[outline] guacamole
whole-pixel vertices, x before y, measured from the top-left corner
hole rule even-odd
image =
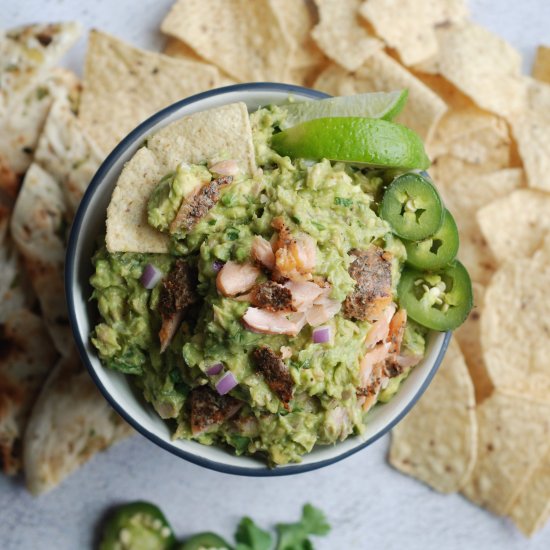
[[[171,423],[174,437],[229,447],[237,454],[257,455],[271,466],[297,462],[316,445],[330,445],[363,431],[373,405],[390,400],[408,374],[424,355],[426,329],[408,318],[399,304],[397,290],[407,253],[405,245],[379,213],[384,188],[395,178],[395,170],[368,169],[330,160],[311,161],[280,156],[269,145],[284,116],[284,110],[271,105],[250,115],[257,169],[252,175],[237,169],[228,158],[216,159],[216,163],[192,164],[185,162],[160,178],[147,200],[148,225],[167,236],[169,243],[167,253],[108,252],[102,245],[94,255],[93,293],[101,318],[91,337],[105,367],[126,373],[159,415]],[[161,277],[151,289],[142,275],[152,267]]]

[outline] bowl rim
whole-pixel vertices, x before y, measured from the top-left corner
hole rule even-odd
[[[309,464],[301,463],[272,468],[252,468],[244,466],[235,466],[212,460],[173,446],[163,439],[147,429],[118,403],[96,373],[78,329],[78,319],[75,306],[75,266],[77,246],[80,238],[84,215],[92,198],[100,187],[106,175],[128,147],[134,143],[136,138],[176,111],[185,106],[210,97],[244,91],[255,91],[297,93],[319,99],[330,97],[327,93],[296,85],[266,82],[257,82],[232,85],[209,90],[183,99],[160,110],[134,128],[106,157],[91,180],[76,211],[67,245],[64,273],[66,299],[70,325],[79,355],[95,384],[103,396],[115,411],[140,434],[163,449],[178,457],[199,466],[222,473],[251,477],[273,477],[293,475],[319,469],[340,461],[364,449],[386,434],[405,417],[423,394],[438,370],[449,344],[452,333],[446,332],[437,356],[424,381],[416,393],[399,414],[374,435],[347,451],[330,458]]]

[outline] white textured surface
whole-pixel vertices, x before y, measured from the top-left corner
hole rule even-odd
[[[85,549],[92,546],[100,517],[110,506],[133,499],[148,499],[162,505],[179,536],[202,530],[212,529],[230,536],[241,515],[248,514],[265,526],[296,519],[303,502],[308,501],[324,508],[334,529],[329,537],[318,542],[318,548],[326,550],[354,549],[461,550],[550,549],[550,525],[529,542],[517,533],[509,521],[482,511],[458,495],[441,496],[385,465],[388,437],[363,452],[324,470],[287,478],[255,479],[229,476],[205,470],[171,456],[138,435],[97,457],[52,493],[35,499],[23,490],[21,480],[10,480],[0,477],[0,549],[7,550]],[[0,26],[5,27],[33,21],[77,18],[90,27],[98,27],[145,47],[158,48],[164,43],[156,28],[172,1],[164,0],[1,0]],[[535,46],[541,42],[550,43],[550,2],[543,0],[471,0],[474,19],[510,40],[525,55],[525,70],[530,69]],[[82,62],[83,43],[68,62],[75,68]]]

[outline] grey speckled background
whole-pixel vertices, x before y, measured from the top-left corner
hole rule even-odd
[[[294,477],[270,479],[253,479],[229,476],[205,470],[168,454],[137,435],[97,457],[53,492],[36,499],[24,491],[21,479],[10,480],[0,477],[0,549],[5,550],[85,549],[91,546],[98,520],[109,506],[132,499],[148,499],[161,504],[179,535],[213,528],[227,535],[231,534],[239,517],[247,513],[265,525],[296,519],[304,501],[311,501],[326,511],[334,528],[330,536],[317,544],[319,549],[502,550],[513,549],[546,550],[550,548],[550,525],[530,541],[523,538],[506,519],[498,518],[477,508],[458,495],[441,496],[413,480],[398,474],[384,463],[389,439],[384,438],[365,451],[327,469]],[[7,27],[32,21],[77,18],[89,27],[99,27],[144,47],[159,49],[164,42],[157,29],[172,0],[0,0],[0,26]],[[535,46],[543,41],[550,45],[550,1],[544,0],[470,0],[474,19],[511,41],[525,56],[525,71],[530,71]],[[81,43],[67,61],[74,69],[81,64],[85,44]]]

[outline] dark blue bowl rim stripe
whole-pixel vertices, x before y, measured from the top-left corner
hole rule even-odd
[[[105,398],[117,413],[139,433],[163,449],[198,466],[223,473],[253,477],[271,477],[297,474],[315,470],[333,464],[350,456],[370,445],[391,430],[410,410],[426,390],[440,365],[451,338],[451,333],[447,331],[441,348],[432,368],[422,386],[400,414],[382,430],[352,449],[333,458],[309,464],[299,464],[270,469],[266,468],[257,468],[239,467],[217,462],[174,447],[145,428],[123,409],[114,399],[98,377],[89,359],[85,344],[80,336],[75,310],[75,297],[73,293],[76,255],[76,247],[84,216],[91,199],[101,184],[107,172],[138,136],[174,112],[185,106],[210,97],[234,92],[255,91],[278,91],[310,95],[313,99],[331,97],[325,93],[295,85],[265,82],[232,85],[200,93],[177,102],[165,108],[147,119],[126,136],[105,159],[92,179],[81,201],[73,222],[67,248],[65,268],[65,289],[70,323],[80,356],[90,375]]]

